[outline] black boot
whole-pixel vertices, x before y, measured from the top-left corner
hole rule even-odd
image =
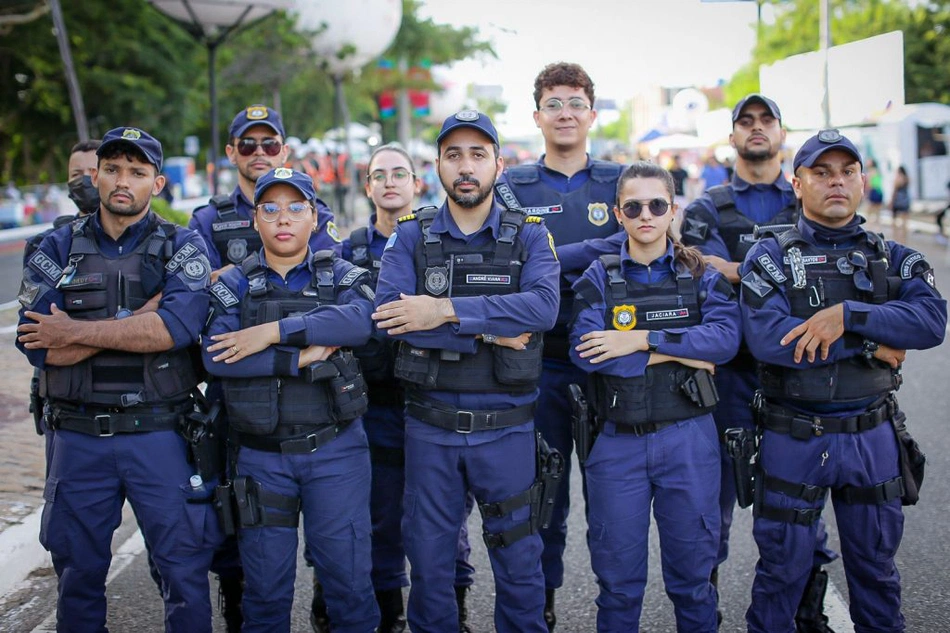
[[[468,623],[468,614],[466,602],[466,595],[469,588],[468,586],[456,586],[455,589],[458,611],[459,619],[459,632],[462,633],[474,633],[473,632]]]
[[[314,572],[313,581],[313,594],[310,617],[310,623],[314,633],[330,633],[330,624],[327,612],[327,607],[323,595],[323,588]]]
[[[797,633],[835,633],[832,629],[828,627],[828,618],[823,612],[823,605],[828,583],[828,573],[819,567],[814,567],[807,583],[795,617],[796,629]]]
[[[723,614],[719,606],[718,574],[718,566],[715,566],[712,571],[710,578],[710,582],[713,587],[717,604],[717,628],[721,626]]]
[[[218,576],[219,584],[219,608],[226,624],[227,633],[240,633],[243,622],[243,617],[241,608],[243,592],[243,576],[239,574],[230,576]]]
[[[406,630],[407,622],[405,617],[402,596],[402,592],[400,588],[390,589],[391,590],[377,591],[375,594],[380,613],[380,624],[378,630],[379,633],[402,633]]]
[[[555,612],[555,588],[547,588],[545,592],[545,603],[543,617],[550,633],[554,630],[557,620]]]

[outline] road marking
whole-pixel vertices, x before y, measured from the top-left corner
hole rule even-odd
[[[824,602],[824,610],[825,614],[828,618],[828,625],[830,629],[838,633],[853,633],[854,630],[850,615],[848,606],[842,595],[837,589],[833,583],[829,580],[826,594]]]

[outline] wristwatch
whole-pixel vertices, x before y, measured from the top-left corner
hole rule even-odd
[[[491,334],[481,334],[482,340],[485,344],[494,344],[497,339],[497,335]]]
[[[879,349],[879,344],[870,340],[866,339],[863,341],[862,354],[866,360],[866,361],[871,362],[874,358],[874,353]]]
[[[649,331],[647,335],[648,351],[651,352],[656,352],[659,345],[664,341],[663,333],[660,331]]]
[[[120,308],[115,315],[116,320],[125,318],[133,316],[133,311],[128,308]]]

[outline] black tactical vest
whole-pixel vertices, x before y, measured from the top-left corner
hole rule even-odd
[[[161,221],[151,214],[148,235],[132,252],[116,258],[103,257],[95,241],[93,224],[88,217],[74,223],[68,262],[60,288],[63,294],[64,309],[72,319],[97,320],[114,317],[120,308],[137,310],[164,287],[164,266],[172,256],[175,225]],[[47,366],[45,370],[45,395],[54,401],[108,407],[153,406],[175,404],[186,400],[198,383],[189,349],[181,349],[155,353],[142,354],[112,350],[105,350],[72,366]],[[72,266],[75,274],[66,273]]]
[[[415,214],[401,218],[399,222],[417,219],[423,235],[416,246],[414,257],[417,277],[417,293],[437,297],[459,297],[503,295],[519,292],[521,271],[525,257],[524,246],[519,236],[527,215],[515,208],[503,211],[497,240],[477,246],[456,243],[443,244],[441,236],[428,230],[438,210],[434,207],[424,207]],[[401,342],[396,357],[395,376],[420,388],[461,392],[504,393],[526,393],[535,389],[541,372],[542,333],[534,333],[525,351],[506,347],[479,343],[475,354],[460,353],[444,350],[420,348]]]
[[[702,407],[691,401],[683,387],[697,371],[676,362],[665,362],[647,367],[643,376],[625,378],[599,373],[591,373],[589,388],[592,404],[600,420],[632,425],[683,420],[712,411],[713,406]],[[633,329],[656,330],[694,326],[702,322],[701,305],[704,299],[700,290],[700,281],[687,271],[683,271],[659,284],[644,284],[625,279],[622,273],[619,255],[604,255],[599,258],[607,271],[605,292],[606,308],[604,316],[607,329]]]
[[[731,261],[736,262],[742,262],[756,240],[752,233],[756,225],[751,219],[739,212],[734,199],[734,193],[730,185],[718,185],[709,188],[706,192],[710,197],[719,215],[719,233],[729,252]],[[760,226],[770,226],[797,223],[799,213],[796,202],[793,198],[777,214],[768,221]]]
[[[212,197],[208,203],[216,210],[216,216],[211,226],[213,246],[218,252],[223,265],[230,264],[239,265],[252,253],[256,253],[262,248],[263,244],[259,234],[253,227],[253,220],[245,218],[238,213],[235,202],[228,195],[220,194]]]
[[[880,304],[896,297],[900,286],[900,277],[888,276],[888,248],[880,236],[869,232],[857,247],[850,249],[834,249],[816,246],[804,240],[796,227],[774,236],[783,250],[783,263],[772,262],[768,255],[760,256],[754,264],[761,273],[782,284],[790,305],[790,314],[806,320],[821,310],[849,300]],[[825,366],[799,369],[764,363],[759,363],[759,373],[764,395],[769,398],[807,402],[842,402],[859,401],[886,394],[898,388],[901,381],[899,373],[885,363],[857,355]],[[781,266],[781,271],[767,272],[774,265]],[[865,276],[874,290],[862,290],[857,286],[868,288]]]

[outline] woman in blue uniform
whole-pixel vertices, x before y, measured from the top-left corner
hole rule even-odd
[[[221,379],[237,456],[232,481],[240,516],[239,547],[246,583],[243,601],[244,631],[290,631],[300,512],[303,516],[306,545],[323,589],[333,630],[360,633],[375,631],[379,617],[370,577],[371,566],[369,497],[371,473],[367,440],[360,417],[366,406],[365,385],[350,347],[365,344],[371,334],[372,293],[368,271],[336,257],[329,251],[310,252],[307,239],[317,226],[314,189],[310,176],[280,167],[261,177],[256,184],[254,222],[263,242],[262,251],[226,273],[211,287],[213,314],[206,333],[212,342],[203,351],[207,371]]]
[[[650,508],[652,503],[660,537],[663,575],[667,593],[673,602],[679,632],[701,633],[717,631],[716,597],[709,579],[715,561],[719,534],[719,443],[711,411],[716,402],[711,376],[716,364],[728,361],[737,351],[740,334],[739,312],[731,285],[717,272],[704,266],[700,253],[675,241],[670,228],[674,214],[674,182],[669,172],[651,163],[637,162],[621,174],[614,213],[628,236],[616,255],[600,256],[574,285],[577,307],[571,331],[571,359],[591,376],[588,392],[600,431],[585,466],[589,502],[588,539],[593,569],[599,580],[597,631],[629,632],[638,630],[647,573]]]

